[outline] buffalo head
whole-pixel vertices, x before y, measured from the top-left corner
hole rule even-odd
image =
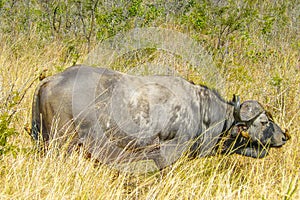
[[[230,142],[230,148],[227,147],[227,153],[229,149],[231,150],[229,151],[246,156],[257,158],[262,158],[266,156],[270,147],[280,147],[285,144],[290,137],[286,131],[284,131],[275,123],[273,118],[269,112],[267,112],[259,102],[252,100],[246,101],[240,105],[239,98],[235,96],[233,101],[234,103],[234,117],[235,121],[230,131],[229,139],[227,144],[227,146]]]

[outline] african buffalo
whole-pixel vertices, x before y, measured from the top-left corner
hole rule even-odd
[[[107,69],[78,65],[69,68],[61,73],[45,79],[41,82],[35,92],[32,110],[32,129],[31,134],[34,139],[45,144],[54,141],[60,146],[67,144],[68,150],[72,151],[80,146],[95,159],[103,163],[124,162],[146,159],[152,159],[160,169],[174,163],[179,157],[188,152],[188,155],[201,157],[213,155],[217,153],[235,153],[256,158],[261,158],[266,156],[270,147],[280,147],[285,144],[289,137],[274,121],[269,113],[255,100],[246,101],[241,104],[238,97],[234,96],[233,100],[229,102],[222,99],[217,92],[201,85],[196,85],[179,77],[169,76],[137,76],[129,75]]]

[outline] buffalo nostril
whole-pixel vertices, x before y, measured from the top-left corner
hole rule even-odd
[[[283,136],[282,138],[282,142],[283,140],[284,142],[288,140],[286,136]]]

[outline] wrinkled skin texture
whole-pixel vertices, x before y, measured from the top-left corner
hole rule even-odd
[[[47,144],[51,141],[56,141],[60,147],[67,142],[70,152],[81,145],[92,157],[104,163],[125,162],[148,159],[153,159],[157,165],[161,169],[173,163],[186,152],[195,157],[201,157],[214,155],[222,149],[221,153],[236,153],[256,158],[266,157],[269,147],[279,147],[285,144],[287,137],[283,131],[268,117],[259,103],[255,101],[247,101],[242,104],[239,112],[241,121],[237,121],[234,116],[235,102],[226,102],[214,91],[204,86],[195,85],[179,77],[165,76],[132,76],[106,69],[81,66],[74,66],[61,73],[43,80],[35,92],[32,111],[32,137]]]

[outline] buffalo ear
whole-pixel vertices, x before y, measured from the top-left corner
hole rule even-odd
[[[236,126],[232,127],[232,129],[230,131],[230,133],[231,137],[236,138],[238,136],[239,132],[239,127],[237,126]]]
[[[250,136],[248,132],[245,130],[247,129],[246,125],[237,125],[232,128],[230,133],[231,137],[235,138],[239,135],[240,135],[245,138],[248,139],[250,138]]]

